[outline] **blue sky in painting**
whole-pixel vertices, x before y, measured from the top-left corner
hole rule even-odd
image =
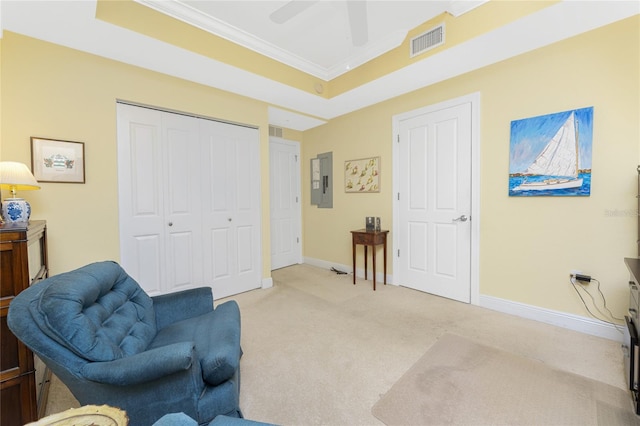
[[[593,112],[593,106],[559,113],[511,121],[510,160],[509,173],[524,172],[541,152],[549,141],[570,115],[571,111],[575,111],[578,128],[579,148],[579,169],[590,169],[592,160]]]

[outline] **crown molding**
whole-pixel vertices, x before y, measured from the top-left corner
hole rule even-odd
[[[452,0],[446,11],[456,18],[468,12],[489,1],[490,0]]]
[[[173,18],[189,24],[216,36],[223,38],[241,46],[285,64],[321,79],[327,80],[328,71],[323,68],[260,39],[243,30],[203,13],[196,9],[178,0],[134,0],[135,2],[155,10]]]
[[[391,34],[378,42],[368,44],[363,48],[353,47],[354,54],[340,63],[328,68],[322,67],[254,36],[247,32],[200,11],[179,0],[133,0],[137,3],[227,40],[325,81],[329,81],[399,46],[404,40],[408,31],[399,31]],[[455,1],[451,3],[474,4],[484,2],[464,1]],[[461,9],[462,5],[456,8]]]

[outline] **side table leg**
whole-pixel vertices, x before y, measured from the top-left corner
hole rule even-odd
[[[384,285],[386,285],[387,271],[387,241],[386,236],[385,234],[383,246],[384,264],[384,275],[383,279],[384,281]]]
[[[372,247],[372,257],[373,269],[372,273],[373,277],[373,289],[375,292],[376,288],[376,247],[374,244]]]
[[[364,248],[364,279],[367,280],[368,276],[367,270],[368,268],[368,255],[367,251],[368,247],[365,243]]]
[[[352,237],[352,251],[353,275],[353,283],[355,286],[356,282],[356,248],[355,237]]]

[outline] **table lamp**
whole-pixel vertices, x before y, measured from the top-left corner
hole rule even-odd
[[[40,189],[38,183],[26,165],[24,163],[4,161],[0,163],[0,189],[7,189],[11,191],[11,198],[5,198],[2,204],[2,216],[5,222],[10,223],[23,223],[28,222],[31,212],[31,208],[28,202],[21,198],[16,197],[16,190],[35,190]]]

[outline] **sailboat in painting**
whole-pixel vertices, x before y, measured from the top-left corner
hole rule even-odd
[[[578,161],[579,155],[578,130],[574,111],[550,140],[542,151],[523,173],[525,180],[512,191],[533,191],[578,188],[582,186],[583,179],[579,177]],[[527,176],[538,176],[546,178],[527,181]]]

